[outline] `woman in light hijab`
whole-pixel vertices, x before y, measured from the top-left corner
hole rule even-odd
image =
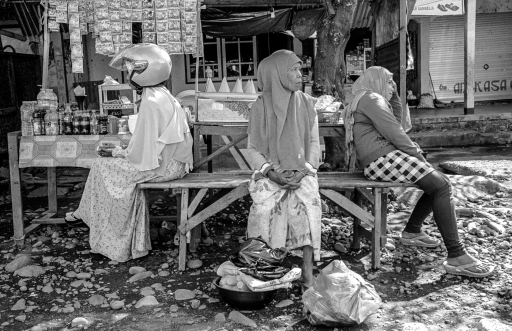
[[[112,260],[123,262],[147,255],[151,248],[149,218],[145,193],[136,187],[138,183],[167,181],[183,177],[192,166],[192,139],[185,112],[164,85],[170,75],[172,65],[169,55],[162,47],[152,44],[137,44],[123,50],[113,58],[110,64],[114,68],[128,71],[130,85],[141,93],[138,117],[135,129],[126,149],[116,147],[113,151],[99,147],[99,154],[104,157],[96,159],[92,165],[78,209],[66,215],[66,223],[71,226],[79,226],[84,222],[90,229],[89,241],[93,257],[105,256]]]
[[[302,282],[307,287],[313,284],[313,260],[320,261],[321,203],[316,173],[320,158],[320,151],[318,121],[314,107],[316,100],[299,90],[302,86],[301,61],[292,51],[280,50],[261,61],[258,68],[258,86],[262,94],[251,107],[248,131],[249,136],[248,143],[249,159],[254,171],[249,190],[253,201],[248,220],[248,237],[262,237],[272,248],[303,249]]]
[[[432,212],[448,253],[447,259],[444,263],[444,268],[448,273],[473,277],[485,277],[493,273],[495,266],[481,261],[468,254],[463,243],[459,237],[454,206],[452,199],[452,188],[448,177],[434,169],[423,157],[419,148],[408,137],[393,115],[389,101],[395,87],[391,73],[383,67],[370,67],[358,78],[353,87],[354,100],[349,104],[345,117],[347,156],[351,155],[354,147],[360,165],[364,170],[365,175],[368,179],[395,182],[412,182],[419,186],[424,192],[415,207],[401,236],[400,242],[405,245],[434,248],[439,246],[441,242],[421,231],[422,224]]]

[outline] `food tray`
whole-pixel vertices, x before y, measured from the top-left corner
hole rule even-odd
[[[248,122],[250,109],[254,100],[222,100],[202,99],[198,99],[198,121],[225,122]]]

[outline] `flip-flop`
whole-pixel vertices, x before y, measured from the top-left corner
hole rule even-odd
[[[416,246],[429,248],[433,248],[438,247],[441,243],[440,241],[424,233],[420,234],[422,235],[412,238],[405,238],[401,237],[399,242],[406,246]],[[423,239],[427,239],[427,238],[431,241],[436,241],[436,243],[428,243],[424,241],[421,240]]]
[[[445,271],[450,274],[465,276],[479,278],[483,278],[488,276],[494,273],[495,269],[495,265],[481,262],[483,261],[478,261],[470,263],[464,265],[456,266],[449,265],[446,260],[443,264]],[[473,272],[466,269],[483,264],[490,267],[490,271],[482,273]]]
[[[82,219],[80,219],[74,216],[73,212],[68,212],[70,213],[66,213],[66,215],[64,219],[66,224],[71,227],[82,227],[87,226]]]

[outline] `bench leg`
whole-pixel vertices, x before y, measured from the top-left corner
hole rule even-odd
[[[19,148],[18,139],[19,133],[10,132],[12,133],[8,133],[8,144],[9,162],[10,174],[11,194],[13,218],[13,222],[14,240],[16,245],[22,247],[24,246],[24,234],[23,211],[23,205],[21,189],[21,178],[19,166]]]
[[[181,224],[185,223],[188,218],[188,207],[189,189],[185,188],[181,190],[181,195],[180,204],[178,207],[180,211],[179,223]],[[178,231],[180,236],[179,245],[179,261],[178,269],[181,271],[185,270],[186,265],[187,243],[187,237],[186,233],[182,234]]]
[[[57,187],[56,168],[54,167],[49,167],[51,168],[47,168],[48,190],[48,213],[57,213],[58,206],[57,205]]]
[[[353,228],[353,236],[352,249],[355,250],[360,250],[360,232],[361,220],[358,218],[354,217]],[[354,198],[355,202],[358,206],[362,208],[362,203],[363,199],[360,192],[358,190],[354,190]]]
[[[380,257],[381,239],[381,235],[382,227],[381,229],[382,219],[382,209],[381,211],[382,203],[382,188],[373,188],[374,200],[374,204],[373,208],[374,212],[374,226],[372,230],[372,239],[371,246],[372,254],[371,258],[372,262],[372,269],[380,269]]]
[[[383,188],[381,194],[381,247],[385,246],[387,242],[387,200],[388,188]]]

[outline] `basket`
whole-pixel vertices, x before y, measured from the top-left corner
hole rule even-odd
[[[336,124],[340,123],[340,119],[341,111],[332,112],[326,111],[317,111],[318,117],[318,122],[321,123],[327,123]]]

